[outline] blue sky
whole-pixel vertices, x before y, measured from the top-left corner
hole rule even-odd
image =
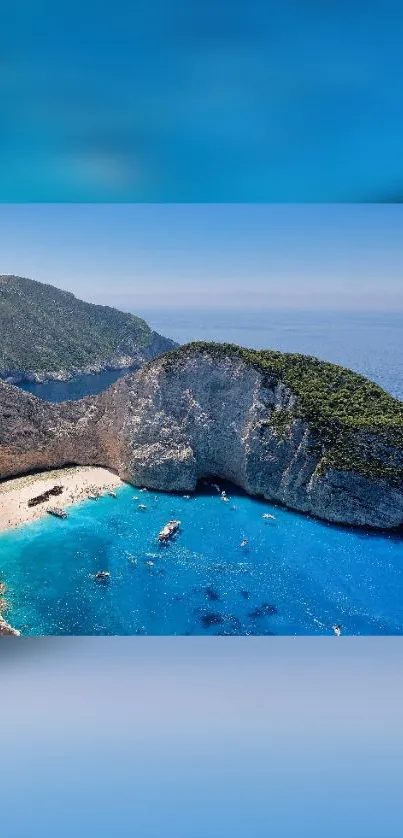
[[[84,0],[14,0],[3,5],[0,35],[0,200],[5,201],[312,201],[375,201],[403,199],[403,49],[402,0],[234,0],[172,1]]]
[[[177,204],[45,205],[0,205],[0,273],[23,275],[67,289],[87,300],[135,311],[150,309],[300,309],[403,310],[403,205],[189,205]]]

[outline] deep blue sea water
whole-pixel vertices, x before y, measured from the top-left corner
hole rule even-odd
[[[23,390],[31,393],[39,398],[55,403],[61,402],[67,399],[74,400],[99,393],[109,387],[123,375],[129,371],[127,370],[107,370],[101,373],[89,375],[78,376],[67,382],[57,381],[50,381],[39,383],[24,382],[19,385]]]
[[[341,623],[344,634],[403,634],[403,538],[331,526],[251,498],[230,486],[225,487],[231,503],[222,503],[216,491],[203,488],[190,501],[180,496],[138,492],[132,487],[121,488],[116,499],[106,497],[75,506],[65,521],[48,518],[0,536],[0,574],[6,583],[12,608],[8,619],[25,634],[332,634],[332,625]],[[218,338],[250,345],[308,352],[344,364],[369,376],[403,399],[403,378],[401,369],[403,316],[399,314],[343,315],[250,315],[238,318],[222,313],[204,318],[200,312],[172,316],[155,313],[149,318],[153,327],[178,340]],[[159,529],[172,517],[182,520],[181,532],[170,545],[161,547],[156,540]],[[96,584],[92,575],[101,568],[111,572],[109,585]],[[275,521],[264,522],[262,515],[266,510],[275,514]],[[147,511],[138,511],[139,501],[147,504]],[[239,547],[244,537],[250,542],[246,549]],[[72,395],[67,384],[64,397]]]
[[[252,312],[198,311],[171,311],[145,310],[140,313],[156,331],[181,343],[197,340],[210,340],[230,342],[253,348],[268,348],[314,355],[324,360],[343,365],[363,374],[378,383],[398,398],[403,398],[403,312],[376,313],[324,312],[280,312],[256,311]],[[98,375],[78,377],[70,382],[49,382],[42,384],[27,384],[22,387],[41,398],[56,402],[97,393],[110,385],[127,371],[107,371]]]

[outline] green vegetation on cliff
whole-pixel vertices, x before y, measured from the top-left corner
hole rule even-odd
[[[12,276],[0,276],[0,374],[17,374],[31,371],[37,374],[56,373],[60,371],[81,370],[93,365],[106,366],[116,358],[144,356],[141,360],[173,347],[173,342],[155,335],[145,321],[131,314],[123,313],[113,308],[83,302],[70,293],[33,280]],[[158,352],[152,351],[153,338],[157,338]]]
[[[195,342],[184,346],[164,356],[164,363],[168,367],[191,352],[207,353],[218,359],[237,356],[260,371],[271,382],[281,381],[297,398],[291,417],[300,418],[307,422],[317,434],[322,453],[321,468],[327,469],[331,467],[352,470],[369,477],[383,477],[397,483],[403,481],[403,403],[384,391],[381,387],[362,376],[346,368],[322,361],[312,356],[266,350],[257,351],[229,344]],[[282,410],[268,417],[267,423],[277,429],[280,437],[287,431],[286,411]]]

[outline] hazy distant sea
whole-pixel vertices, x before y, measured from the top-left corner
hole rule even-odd
[[[377,382],[396,397],[403,399],[403,312],[379,312],[362,313],[340,312],[249,312],[184,310],[180,311],[145,310],[140,312],[155,330],[182,343],[194,340],[209,340],[231,342],[254,348],[268,348],[314,355],[322,359],[346,366]],[[124,373],[117,371],[108,371],[98,375],[80,377],[68,383],[57,382],[27,386],[23,387],[38,396],[53,401],[80,397],[101,391]]]
[[[314,355],[324,360],[343,365],[363,374],[375,381],[397,397],[403,398],[403,312],[288,312],[273,311],[248,312],[218,311],[167,311],[149,310],[140,312],[155,330],[182,343],[192,340],[216,340],[237,343],[247,347],[277,349],[281,351],[304,353]]]

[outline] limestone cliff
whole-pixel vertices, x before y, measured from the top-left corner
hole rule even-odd
[[[333,522],[382,528],[398,527],[403,524],[403,405],[370,382],[348,370],[303,356],[253,352],[222,344],[192,344],[147,363],[137,373],[126,376],[99,396],[57,405],[49,405],[9,385],[0,383],[0,477],[5,477],[32,469],[60,466],[68,463],[105,465],[117,470],[122,478],[141,486],[169,491],[192,491],[203,476],[214,475],[230,480],[248,492]]]

